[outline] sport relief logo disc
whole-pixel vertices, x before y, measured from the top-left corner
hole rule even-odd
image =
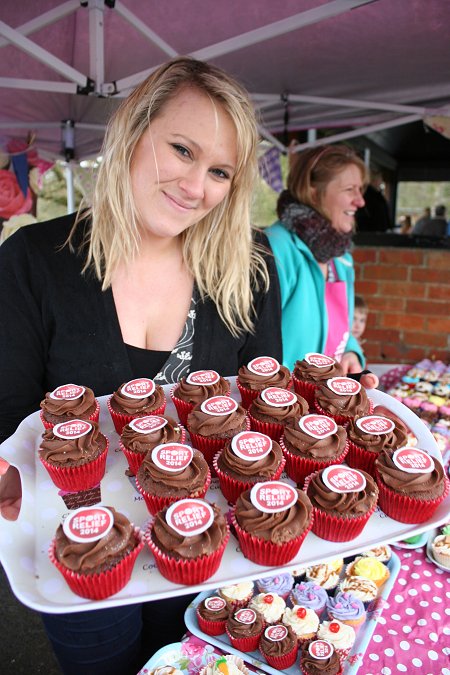
[[[253,505],[259,510],[266,513],[278,513],[290,509],[298,500],[298,494],[296,489],[289,484],[278,481],[265,481],[267,482],[258,483],[253,486],[250,492],[250,499]]]
[[[333,646],[328,641],[324,640],[316,640],[311,642],[308,648],[310,655],[314,658],[318,659],[323,660],[327,659],[331,657],[334,651]]]
[[[203,412],[209,415],[214,415],[224,416],[237,411],[238,407],[238,403],[230,397],[226,396],[215,396],[207,399],[201,403],[200,407]]]
[[[59,386],[50,393],[50,398],[58,400],[75,400],[83,396],[85,392],[85,387],[74,384],[67,384]]]
[[[406,446],[397,450],[393,454],[392,459],[395,465],[404,472],[414,474],[421,473],[425,474],[430,473],[434,470],[435,466],[433,458],[423,450],[413,447]]]
[[[79,438],[89,433],[93,427],[91,423],[85,420],[79,419],[74,419],[69,421],[60,423],[53,427],[53,434],[59,438],[66,440]]]
[[[279,372],[280,368],[279,362],[275,359],[271,357],[265,356],[255,358],[248,363],[247,367],[252,373],[257,375],[266,377],[274,375]]]
[[[369,415],[356,419],[356,426],[365,433],[378,436],[382,435],[386,435],[395,429],[395,423],[391,419],[381,416],[373,415]]]
[[[138,433],[142,434],[146,434],[151,433],[157,431],[161,429],[168,424],[168,420],[163,417],[149,415],[133,419],[129,423],[130,428],[131,428]]]
[[[204,605],[207,610],[214,612],[219,612],[226,608],[226,603],[224,599],[218,596],[212,596],[205,599]]]
[[[234,619],[243,624],[250,625],[254,623],[256,619],[256,612],[249,608],[242,608],[237,610],[234,614]]]
[[[335,377],[327,380],[327,384],[328,388],[335,393],[342,396],[349,396],[357,394],[361,391],[361,384],[351,378],[345,377]]]
[[[332,492],[341,493],[358,492],[365,489],[366,485],[366,480],[364,475],[359,471],[343,465],[332,465],[322,470],[322,481]]]
[[[146,378],[137,378],[130,381],[123,385],[121,389],[121,393],[129,398],[138,399],[144,398],[152,395],[156,388],[155,384],[152,379]]]
[[[107,535],[113,526],[114,522],[114,518],[113,514],[108,508],[98,506],[92,507],[82,507],[70,513],[65,520],[63,524],[63,531],[69,539],[78,543],[85,543],[94,542],[101,539]]]
[[[183,499],[169,506],[166,512],[166,523],[182,536],[195,536],[202,533],[208,529],[214,520],[214,512],[211,506],[205,501],[196,499]]]
[[[216,384],[220,381],[220,374],[213,370],[199,370],[191,373],[187,376],[186,381],[189,384],[197,385],[202,386],[210,386]]]
[[[268,627],[265,629],[264,634],[266,638],[274,642],[276,642],[284,640],[288,634],[288,630],[286,626],[281,624],[277,624]]]
[[[232,438],[231,443],[231,448],[234,454],[244,460],[249,462],[253,462],[265,458],[271,452],[273,444],[271,438],[264,434],[253,431],[245,431],[239,433]]]
[[[313,438],[320,440],[328,437],[336,433],[338,428],[336,423],[333,419],[323,415],[315,414],[309,414],[300,418],[298,423],[301,430]]]
[[[303,359],[310,365],[314,366],[318,368],[324,368],[332,366],[336,363],[334,359],[330,357],[320,353],[307,353]]]
[[[282,388],[276,387],[268,387],[262,391],[260,395],[262,400],[267,404],[274,407],[282,407],[291,406],[298,402],[296,394],[288,390]]]
[[[151,457],[154,464],[164,471],[173,472],[178,472],[182,471],[191,463],[194,453],[192,448],[187,445],[173,442],[173,443],[160,444],[151,450]]]

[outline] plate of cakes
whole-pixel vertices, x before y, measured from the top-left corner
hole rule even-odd
[[[405,406],[380,390],[365,391],[358,383],[339,374],[338,364],[320,354],[310,354],[291,374],[270,357],[255,358],[233,378],[211,371],[195,371],[176,386],[161,386],[144,377],[120,384],[110,396],[99,397],[81,384],[64,384],[46,395],[40,410],[27,417],[0,449],[0,456],[19,469],[24,494],[18,521],[0,520],[0,559],[16,596],[29,608],[52,613],[75,612],[202,592],[231,585],[238,579],[247,582],[341,558],[434,530],[447,521],[450,504],[448,479],[444,475],[439,451],[430,430]],[[108,542],[113,540],[121,555],[110,557]],[[82,552],[87,546],[93,555],[70,555],[70,551]],[[415,435],[416,446],[407,443],[410,431]],[[89,575],[96,575],[98,584],[87,584]],[[97,588],[93,598],[88,596],[90,586]]]

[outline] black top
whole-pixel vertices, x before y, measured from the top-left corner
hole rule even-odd
[[[166,361],[170,354],[170,351],[158,351],[140,348],[131,345],[125,344],[127,354],[133,374],[133,378],[144,377],[152,379],[154,378]]]
[[[74,222],[74,214],[57,219],[21,228],[0,247],[0,441],[12,434],[21,420],[37,409],[46,392],[62,384],[71,382],[91,387],[97,396],[108,394],[135,376],[122,336],[111,289],[104,291],[92,272],[81,275],[84,257],[64,245]],[[254,301],[257,318],[253,335],[246,333],[237,338],[233,337],[219,316],[215,306],[208,298],[198,303],[191,370],[216,369],[223,377],[236,375],[239,367],[259,355],[270,355],[282,361],[280,294],[273,257],[268,253],[267,263],[272,283],[268,293],[254,292]],[[81,237],[86,223],[80,223],[76,237]],[[266,237],[260,233],[257,238],[269,248]]]

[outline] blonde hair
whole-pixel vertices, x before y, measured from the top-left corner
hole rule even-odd
[[[181,234],[185,264],[193,275],[202,298],[208,296],[213,300],[222,319],[234,336],[253,329],[253,288],[268,288],[269,278],[261,248],[253,242],[250,210],[253,187],[257,173],[256,152],[258,136],[255,114],[247,93],[239,84],[219,68],[187,57],[178,57],[164,64],[148,77],[120,106],[109,123],[102,150],[103,158],[99,172],[91,208],[81,214],[91,216],[86,269],[93,266],[104,290],[111,285],[111,278],[119,263],[129,264],[138,253],[140,242],[137,212],[132,193],[130,167],[136,145],[153,120],[164,111],[165,104],[183,87],[194,87],[219,103],[232,119],[236,129],[238,159],[231,186],[226,198],[202,219]]]
[[[366,185],[368,181],[368,172],[363,160],[350,148],[344,145],[332,145],[311,148],[298,154],[297,158],[293,162],[287,181],[288,190],[298,201],[312,207],[328,219],[328,215],[323,210],[322,204],[326,189],[330,181],[334,179],[338,173],[350,165],[356,165],[361,173],[363,184]]]

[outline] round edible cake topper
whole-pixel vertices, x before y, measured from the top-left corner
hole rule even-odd
[[[322,660],[323,659],[327,659],[331,657],[333,653],[334,649],[332,645],[328,641],[324,640],[316,640],[311,642],[308,648],[309,654],[314,658]]]
[[[89,433],[93,427],[91,423],[85,420],[79,419],[75,419],[60,423],[53,427],[53,434],[59,438],[66,440],[79,438]]]
[[[433,458],[423,450],[413,447],[406,446],[395,451],[392,457],[393,462],[398,468],[407,473],[412,473],[414,474],[421,473],[425,474],[430,473],[434,470],[435,466]]]
[[[149,415],[133,419],[129,422],[129,426],[135,431],[139,433],[144,434],[150,433],[161,429],[168,424],[168,420],[162,417],[155,415]]]
[[[268,387],[262,391],[260,395],[263,401],[269,405],[275,407],[282,407],[291,406],[295,404],[298,400],[295,393],[285,389],[277,387]]]
[[[85,392],[85,387],[74,384],[67,384],[59,386],[50,393],[50,398],[58,400],[74,400],[80,398]]]
[[[114,518],[113,514],[109,509],[99,506],[82,507],[73,511],[68,515],[63,524],[63,531],[69,539],[78,543],[85,543],[94,542],[101,539],[109,533],[114,523]]]
[[[320,353],[306,353],[304,360],[309,364],[319,368],[323,368],[327,367],[332,366],[336,363],[334,359],[330,357]]]
[[[322,470],[322,479],[324,484],[332,491],[336,493],[341,493],[358,492],[362,490],[366,487],[366,480],[364,475],[358,470],[341,465],[332,465]]]
[[[361,391],[361,384],[353,379],[346,377],[335,377],[327,380],[327,384],[328,388],[332,390],[336,394],[344,396],[355,395]]]
[[[234,618],[239,622],[243,624],[250,625],[254,623],[256,619],[256,613],[253,609],[247,608],[242,608],[237,610],[234,614]]]
[[[336,433],[338,428],[336,422],[331,418],[324,415],[314,414],[309,414],[300,418],[298,423],[301,430],[310,436],[316,439],[324,439]]]
[[[217,612],[221,611],[226,607],[226,603],[224,599],[218,596],[211,596],[205,600],[204,604],[207,609],[213,612]]]
[[[213,370],[199,370],[191,373],[187,376],[186,381],[189,384],[197,385],[210,386],[218,383],[220,379],[220,374]]]
[[[121,389],[121,393],[129,398],[138,399],[144,398],[153,394],[155,390],[155,384],[152,379],[146,378],[136,378],[124,384]]]
[[[228,396],[215,396],[207,399],[201,403],[200,407],[203,412],[209,415],[225,416],[234,412],[238,409],[238,404],[235,400]]]
[[[257,483],[251,488],[250,495],[250,499],[253,505],[259,510],[266,513],[277,513],[290,509],[298,500],[298,494],[296,489],[289,484],[278,481],[265,481],[267,482]]]
[[[262,459],[268,455],[272,449],[272,439],[266,435],[255,431],[245,431],[239,433],[232,438],[231,443],[231,448],[235,455],[246,461],[251,462]]]
[[[167,509],[165,518],[168,525],[174,529],[179,534],[186,537],[195,536],[202,533],[208,529],[214,520],[214,512],[211,506],[205,501],[196,499],[184,499],[174,503]]]
[[[193,457],[193,450],[190,446],[183,444],[174,442],[157,445],[152,451],[151,454],[152,461],[160,468],[165,471],[172,472],[179,472],[184,470],[190,463]]]
[[[286,626],[282,624],[278,624],[269,626],[265,629],[264,634],[266,638],[272,641],[276,642],[285,639],[288,634],[288,630]]]
[[[395,423],[391,419],[381,416],[371,415],[361,417],[356,420],[356,426],[362,431],[374,435],[385,435],[391,432],[395,429]]]
[[[266,356],[262,356],[254,359],[249,362],[247,366],[250,371],[254,374],[262,376],[269,376],[274,375],[280,370],[280,366],[279,362],[275,359],[271,357]]]

